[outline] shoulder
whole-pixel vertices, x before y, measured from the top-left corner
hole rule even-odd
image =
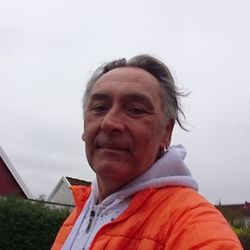
[[[145,199],[145,202],[143,206],[148,206],[149,209],[161,209],[158,207],[164,206],[164,211],[168,211],[175,212],[173,211],[183,210],[187,211],[196,208],[208,207],[212,209],[216,208],[210,203],[196,191],[190,188],[182,187],[165,187],[159,189],[153,188],[149,188],[136,194],[133,198],[131,202],[132,203],[137,200],[140,201]]]
[[[163,203],[173,212],[179,210],[183,210],[187,211],[195,209],[200,209],[205,208],[214,210],[215,208],[217,212],[217,209],[201,195],[196,191],[190,188],[180,187],[166,187],[164,188],[158,189],[155,193],[153,199],[156,199]]]
[[[216,208],[197,192],[194,190],[189,188],[175,187],[161,188],[156,192],[153,199],[160,200],[156,210],[157,217],[158,222],[165,231],[166,235],[170,235],[166,244],[166,246],[176,246],[176,249],[189,249],[189,247],[193,249],[201,249],[207,247],[206,249],[225,249],[226,245],[230,249],[242,249],[238,239],[221,213]],[[165,225],[161,224],[165,222]]]

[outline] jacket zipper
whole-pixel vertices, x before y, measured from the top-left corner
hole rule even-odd
[[[88,233],[90,231],[93,221],[95,217],[95,213],[96,214],[94,210],[91,210],[90,215],[90,217],[88,225],[86,229],[86,233]]]
[[[141,201],[137,201],[136,202],[140,204],[136,206],[135,205],[134,206],[135,200],[132,199],[132,203],[131,201],[127,209],[125,209],[125,211],[113,221],[102,226],[97,232],[90,245],[89,246],[89,250],[92,250],[97,239],[105,230],[107,228],[111,225],[114,225],[123,221],[133,214],[139,209],[141,205],[148,197],[154,193],[155,193],[156,189],[154,188],[148,188],[143,191],[142,192],[140,196],[144,198],[139,200]]]
[[[91,211],[90,213],[90,217],[89,222],[86,229],[86,234],[88,234],[85,242],[83,250],[84,249],[85,249],[88,244],[89,241],[93,230],[93,226],[95,226],[95,224],[100,214],[100,210],[98,206],[99,205],[94,205],[94,206]]]

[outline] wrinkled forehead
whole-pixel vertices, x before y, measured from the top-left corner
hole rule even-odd
[[[90,93],[90,98],[93,94],[100,93],[112,93],[123,95],[132,95],[136,98],[139,98],[143,96],[146,96],[154,102],[161,102],[163,96],[161,87],[159,82],[153,75],[146,71],[142,69],[133,67],[120,67],[122,68],[117,68],[110,71],[105,74],[97,80],[92,89]]]
[[[156,81],[159,85],[160,88],[160,84],[157,78],[147,71],[143,69],[136,67],[132,67],[126,66],[128,67],[121,67],[113,69],[109,71],[102,76],[96,81],[95,85],[99,83],[100,82],[114,80],[119,80],[119,82],[136,82],[134,81],[143,82],[152,82],[153,85]]]

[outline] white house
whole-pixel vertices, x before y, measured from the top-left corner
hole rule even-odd
[[[63,176],[50,194],[46,200],[46,201],[56,203],[68,205],[74,205],[72,192],[70,188],[71,186],[76,185],[80,185],[87,186],[91,185],[91,182],[86,181],[69,177],[67,177]]]

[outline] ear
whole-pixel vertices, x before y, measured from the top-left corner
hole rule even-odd
[[[84,131],[81,137],[84,142],[85,140],[85,134]]]
[[[172,132],[174,127],[175,121],[174,119],[169,119],[164,126],[164,130],[161,146],[163,148],[167,148],[169,147],[171,142]]]

